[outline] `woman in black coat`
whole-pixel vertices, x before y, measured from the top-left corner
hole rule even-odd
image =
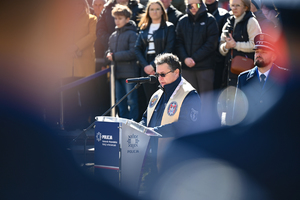
[[[142,69],[141,72],[141,76],[154,75],[156,66],[154,62],[155,56],[159,54],[166,53],[172,53],[174,49],[175,39],[175,27],[171,22],[167,22],[167,14],[163,5],[160,0],[152,0],[147,3],[146,13],[142,17],[139,23],[140,31],[136,44],[135,49],[136,56]],[[145,83],[143,85],[148,103],[152,95],[158,88],[158,83],[154,84]]]

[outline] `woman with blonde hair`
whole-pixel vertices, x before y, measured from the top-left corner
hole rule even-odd
[[[258,22],[255,18],[254,14],[250,11],[251,5],[251,0],[231,0],[229,1],[231,9],[233,16],[229,17],[227,22],[224,26],[222,31],[219,49],[220,53],[224,56],[226,56],[224,76],[223,86],[237,86],[237,74],[231,73],[231,61],[234,57],[238,55],[249,58],[254,59],[254,38],[257,34],[261,33],[261,29]]]
[[[167,14],[163,5],[160,0],[150,0],[147,5],[146,12],[142,16],[140,21],[138,25],[140,29],[140,32],[136,43],[135,50],[136,56],[139,63],[141,67],[141,76],[154,75],[156,66],[154,62],[154,58],[159,54],[166,53],[172,53],[174,49],[175,41],[175,28],[172,23],[167,21],[168,19]],[[158,83],[150,85],[148,82],[143,85],[147,100],[148,103],[152,95],[158,88]]]

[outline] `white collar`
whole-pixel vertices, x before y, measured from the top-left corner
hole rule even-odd
[[[246,14],[246,12],[245,12],[240,16],[236,18],[234,15],[235,21],[234,23],[235,25],[243,19]]]
[[[270,69],[264,73],[261,73],[258,69],[259,76],[259,78],[261,74],[264,74],[266,77],[267,78],[269,74],[270,70]]]

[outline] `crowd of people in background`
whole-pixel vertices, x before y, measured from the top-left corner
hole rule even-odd
[[[69,73],[72,77],[84,77],[107,68],[114,64],[116,89],[112,92],[116,92],[116,102],[120,99],[134,87],[133,83],[127,84],[125,79],[142,76],[154,75],[156,70],[155,57],[160,54],[171,53],[178,56],[182,65],[182,75],[197,91],[202,101],[201,112],[205,122],[221,114],[216,110],[217,96],[213,93],[229,86],[237,86],[238,75],[231,72],[231,61],[237,55],[254,60],[254,37],[260,33],[266,33],[275,37],[279,35],[280,21],[276,12],[276,7],[265,7],[262,0],[231,0],[227,1],[211,0],[190,0],[186,1],[158,0],[141,1],[131,0],[94,0],[90,2],[86,0],[77,0],[78,4],[84,5],[86,11],[90,6],[91,12],[86,12],[86,22],[78,33],[82,32],[80,40],[73,43],[69,50],[74,54],[73,61],[74,66]],[[159,81],[155,84],[145,83],[142,88],[128,96],[118,107],[118,116],[139,121],[148,104],[151,97],[159,87]],[[88,56],[85,50],[92,54],[92,49],[88,50],[88,47],[94,44],[95,54],[90,55],[89,59],[83,58]],[[126,7],[125,11],[115,11],[120,5]],[[90,64],[81,64],[78,69],[77,60]],[[82,71],[88,73],[76,75]],[[104,88],[98,85],[98,91]],[[91,72],[86,71],[89,67]]]
[[[213,43],[212,57],[214,77],[213,91],[217,93],[228,85],[229,79],[228,70],[231,65],[227,62],[232,53],[244,56],[253,53],[255,67],[238,75],[235,91],[244,91],[230,100],[234,106],[233,117],[240,116],[247,105],[251,112],[244,111],[249,124],[243,122],[233,126],[206,131],[199,130],[194,134],[177,138],[165,153],[157,180],[151,184],[155,187],[145,199],[231,199],[300,199],[299,184],[300,152],[299,135],[300,67],[299,51],[300,37],[300,22],[296,20],[300,10],[300,2],[292,0],[263,0],[251,0],[250,9],[246,8],[246,0],[215,1],[211,0],[199,1],[191,0],[188,6],[184,3],[183,10],[175,5],[182,5],[180,0],[173,0],[169,8],[173,7],[183,14],[172,27],[167,10],[168,20],[161,19],[165,22],[165,27],[175,28],[175,39],[173,52],[177,65],[179,56],[181,65],[186,65],[181,73],[170,60],[163,60],[167,54],[156,57],[155,71],[161,85],[166,90],[158,90],[162,101],[154,100],[148,104],[146,121],[153,127],[169,123],[169,114],[174,112],[174,106],[157,116],[153,109],[154,105],[163,108],[171,103],[165,104],[167,98],[171,98],[174,84],[180,85],[175,99],[182,101],[181,109],[188,118],[196,120],[196,108],[192,115],[188,111],[190,105],[185,102],[192,95],[197,98],[198,92],[194,89],[183,99],[179,92],[186,94],[192,86],[187,84],[188,80],[179,81],[185,70],[193,70],[189,66],[206,66],[192,55],[194,49],[201,51],[201,43],[191,43],[190,49],[186,49],[184,36],[193,33],[186,30],[181,31],[182,35],[183,48],[186,52],[186,57],[181,57],[176,47],[179,27],[189,24],[197,28],[193,21],[201,20],[205,32],[217,26],[218,38]],[[132,18],[146,12],[147,1],[124,3],[122,10],[131,11],[130,21],[127,14],[111,13],[117,7],[115,2],[76,0],[29,0],[25,2],[19,1],[3,1],[1,5],[0,36],[0,83],[1,151],[2,169],[1,180],[1,199],[21,199],[25,196],[31,199],[83,199],[140,199],[112,186],[102,178],[89,177],[84,169],[87,165],[79,167],[69,149],[71,141],[65,141],[66,131],[57,131],[56,127],[45,125],[59,104],[51,105],[52,99],[68,101],[63,107],[69,106],[72,100],[76,106],[73,116],[83,116],[87,122],[93,114],[100,115],[104,112],[91,113],[91,100],[98,102],[109,99],[110,89],[107,74],[101,76],[103,82],[90,82],[62,92],[61,85],[86,78],[95,73],[108,71],[111,60],[118,64],[115,56],[122,51],[118,47],[129,50],[133,56],[127,57],[138,66],[137,76],[144,72],[136,56],[136,43],[144,30],[154,30],[152,20],[143,31],[139,25],[141,18]],[[146,102],[144,88],[140,87],[138,91],[139,114],[144,112],[140,104]],[[90,90],[93,84],[102,93],[98,97],[85,99],[85,92],[94,93]],[[203,126],[197,119],[196,124],[179,125],[185,130]],[[283,31],[278,43],[273,42],[276,38],[282,25]],[[155,3],[157,9],[149,12],[164,13],[160,8],[161,4]],[[117,46],[109,46],[120,37],[125,37]],[[105,33],[101,28],[112,26],[111,33]],[[135,36],[136,41],[125,45],[125,40],[130,41]],[[254,30],[262,32],[251,39]],[[147,62],[149,47],[143,55]],[[210,37],[201,32],[196,37]],[[173,115],[174,122],[182,116]],[[118,20],[127,22],[123,26],[119,24]],[[150,45],[152,41],[146,36],[146,42]],[[200,91],[200,105],[203,96]],[[73,117],[71,113],[64,118]],[[89,124],[80,127],[85,129]],[[258,121],[256,115],[261,115]],[[162,2],[165,7],[168,3]],[[278,13],[274,5],[278,7]]]

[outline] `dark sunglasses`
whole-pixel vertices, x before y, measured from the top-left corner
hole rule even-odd
[[[157,77],[162,76],[160,77],[164,77],[171,72],[174,72],[172,70],[168,72],[164,74],[165,73],[158,74],[160,73],[155,73],[156,78]]]
[[[192,9],[194,7],[192,5],[194,4],[189,4],[187,5],[188,9]],[[201,7],[200,3],[196,3],[198,4],[195,4],[197,8],[200,8]]]

